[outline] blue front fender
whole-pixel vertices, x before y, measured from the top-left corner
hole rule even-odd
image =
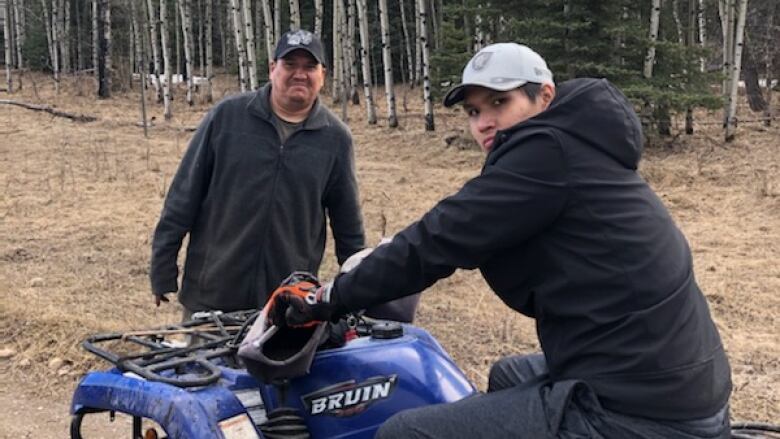
[[[211,386],[188,390],[169,385],[126,376],[115,370],[106,372],[92,372],[86,375],[76,389],[72,400],[71,413],[76,414],[96,410],[111,410],[154,420],[161,426],[171,439],[210,438],[224,438],[218,426],[219,421],[247,412],[231,390],[221,386]]]

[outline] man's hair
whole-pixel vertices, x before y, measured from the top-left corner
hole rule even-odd
[[[542,84],[536,83],[527,82],[527,83],[519,87],[518,89],[522,90],[527,96],[531,103],[536,103],[536,98],[539,94],[541,90]]]

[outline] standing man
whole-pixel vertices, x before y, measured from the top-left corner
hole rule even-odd
[[[167,300],[165,294],[179,291],[179,300],[185,308],[185,320],[193,312],[209,310],[229,311],[260,308],[269,294],[293,269],[317,272],[322,260],[326,238],[326,213],[330,221],[339,265],[365,245],[355,174],[351,132],[317,99],[326,77],[325,58],[321,41],[312,32],[297,30],[284,34],[276,47],[274,60],[270,65],[270,83],[259,90],[225,99],[209,112],[201,123],[188,148],[173,179],[153,238],[150,277],[156,304]],[[177,258],[183,239],[189,233],[189,240],[181,288],[177,284],[178,273]]]
[[[312,320],[322,320],[421,291],[458,268],[479,269],[492,289],[513,310],[535,319],[543,354],[510,356],[492,366],[487,393],[454,402],[408,410],[391,417],[380,429],[376,438],[631,438],[664,439],[729,438],[728,400],[731,389],[729,364],[707,304],[695,278],[689,245],[658,197],[636,171],[642,149],[641,125],[628,99],[605,79],[575,79],[556,86],[545,61],[528,47],[508,42],[484,47],[465,67],[462,83],[448,93],[444,102],[448,107],[462,101],[472,135],[487,155],[482,172],[384,245],[379,246],[356,267],[318,290],[314,304],[288,294],[277,295],[268,312],[274,323],[295,325]]]

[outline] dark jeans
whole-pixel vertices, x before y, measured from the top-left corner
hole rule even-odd
[[[675,422],[653,420],[623,415],[603,409],[590,387],[584,382],[577,380],[550,382],[547,378],[547,368],[542,354],[508,357],[495,363],[490,372],[488,393],[476,395],[453,403],[428,406],[404,411],[392,416],[377,432],[376,439],[405,438],[614,438],[659,439],[726,439],[730,437],[730,431],[727,406],[714,416],[698,420]]]

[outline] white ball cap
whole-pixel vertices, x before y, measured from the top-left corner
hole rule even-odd
[[[485,47],[472,57],[464,69],[462,76],[462,83],[455,86],[447,93],[444,99],[444,106],[450,107],[464,99],[464,94],[466,86],[480,86],[499,91],[505,91],[517,88],[529,82],[554,84],[552,74],[543,58],[536,52],[524,45],[513,43],[497,43]]]

